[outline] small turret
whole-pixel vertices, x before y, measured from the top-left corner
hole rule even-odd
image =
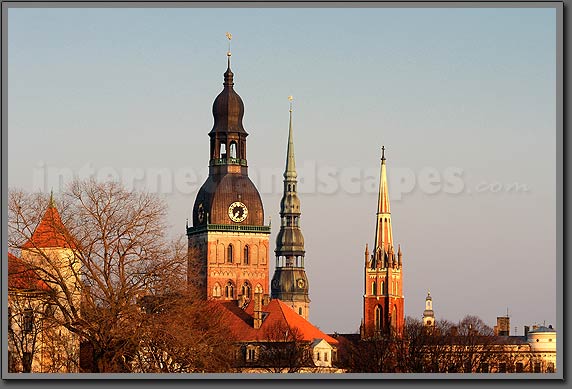
[[[364,252],[365,258],[365,266],[367,267],[370,261],[370,256],[367,242],[365,246],[365,254]]]
[[[401,268],[402,268],[402,252],[399,244],[398,247],[398,267]]]

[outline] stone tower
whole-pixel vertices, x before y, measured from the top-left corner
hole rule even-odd
[[[424,326],[429,327],[434,327],[435,325],[435,320],[432,302],[432,298],[429,291],[428,292],[425,303],[425,309],[423,313],[423,322]]]
[[[399,245],[396,253],[394,248],[386,168],[385,147],[382,148],[380,180],[376,226],[375,244],[371,256],[367,244],[365,250],[364,281],[364,313],[361,331],[361,336],[365,339],[374,337],[391,335],[401,336],[404,325],[404,301],[402,287],[402,252]]]
[[[209,133],[210,147],[209,176],[197,194],[192,212],[192,227],[187,226],[188,246],[188,281],[203,298],[238,300],[246,304],[256,293],[269,294],[269,278],[268,259],[270,226],[264,225],[264,210],[260,195],[248,175],[248,166],[246,156],[246,139],[248,135],[243,126],[244,105],[242,99],[234,90],[233,73],[230,66],[230,50],[227,69],[224,75],[223,89],[213,103],[214,126]]]
[[[297,194],[297,174],[295,165],[292,120],[292,106],[290,106],[290,113],[288,143],[284,179],[283,195],[280,206],[281,225],[276,240],[276,267],[271,286],[272,298],[279,299],[291,307],[297,313],[307,320],[309,315],[309,286],[304,266],[305,251],[304,246],[304,240],[300,226],[300,200]]]

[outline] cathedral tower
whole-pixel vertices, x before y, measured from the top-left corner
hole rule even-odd
[[[248,135],[243,126],[244,105],[241,98],[234,90],[234,76],[230,66],[230,50],[228,55],[228,66],[224,76],[223,89],[213,103],[214,126],[209,133],[210,147],[209,176],[197,194],[192,212],[192,227],[187,226],[188,246],[188,281],[205,298],[249,301],[256,293],[269,294],[268,269],[268,258],[270,226],[264,225],[264,212],[260,194],[248,176],[248,168],[246,156],[246,139]]]
[[[295,164],[292,122],[292,105],[290,105],[290,113],[288,143],[284,179],[283,195],[280,206],[281,226],[276,239],[276,267],[271,286],[272,298],[276,298],[291,306],[293,310],[307,320],[309,315],[309,286],[304,267],[304,240],[300,226],[300,200],[297,194],[297,174]]]
[[[402,252],[399,245],[396,254],[393,243],[392,227],[386,169],[385,146],[382,150],[378,206],[376,220],[376,229],[375,242],[371,256],[367,244],[365,251],[364,282],[364,317],[361,330],[362,338],[368,338],[392,334],[391,335],[401,336],[404,324],[404,301],[402,287]]]

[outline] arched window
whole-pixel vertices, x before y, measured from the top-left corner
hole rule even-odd
[[[288,184],[288,191],[291,191],[291,184]]]
[[[230,158],[237,158],[237,145],[235,141],[230,142],[229,151]]]
[[[220,144],[219,158],[226,158],[227,154],[226,149],[226,143],[222,142]]]
[[[219,283],[215,283],[215,284],[213,288],[213,297],[221,297],[221,287]]]
[[[225,297],[231,299],[235,298],[234,297],[234,286],[232,282],[230,281],[229,280],[225,287]]]
[[[303,314],[303,310],[300,306],[299,308],[299,315],[302,315]]]
[[[251,286],[249,282],[247,281],[246,280],[242,287],[242,295],[245,297],[250,299],[251,297]]]
[[[384,282],[382,281],[380,285],[380,294],[382,294],[383,296],[384,292]]]
[[[372,295],[376,295],[376,281],[373,281],[372,286]]]
[[[227,262],[229,263],[233,263],[233,246],[234,245],[230,244],[229,245],[227,248]]]
[[[244,264],[248,265],[249,263],[249,246],[247,245],[244,246],[243,254],[244,260],[243,259]]]
[[[391,325],[393,329],[396,329],[397,327],[397,308],[394,304],[393,311],[391,317]]]
[[[382,328],[382,318],[383,310],[381,306],[377,305],[375,309],[375,327],[376,331],[380,331]]]

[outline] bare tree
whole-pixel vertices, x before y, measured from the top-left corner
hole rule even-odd
[[[214,303],[195,298],[181,287],[179,292],[172,291],[168,294],[144,296],[140,301],[143,317],[140,326],[137,330],[137,337],[141,340],[133,359],[134,372],[157,373],[232,372],[236,353],[233,336],[224,324],[222,313]]]
[[[258,343],[259,354],[257,364],[269,372],[276,373],[295,373],[306,367],[314,367],[310,342],[303,339],[302,332],[296,327],[291,327],[281,321],[277,321],[264,330],[261,341]]]
[[[179,273],[184,281],[186,258],[186,248],[182,241],[170,242],[165,235],[166,205],[156,197],[146,193],[127,191],[117,183],[99,183],[92,181],[75,181],[58,204],[62,222],[51,220],[55,240],[66,249],[55,255],[53,250],[42,247],[42,241],[31,239],[49,202],[38,195],[29,195],[20,191],[11,191],[9,203],[9,231],[10,247],[20,249],[27,242],[27,247],[21,251],[28,263],[51,288],[50,303],[58,309],[54,319],[62,326],[80,338],[90,352],[82,354],[93,360],[90,370],[94,372],[125,372],[131,370],[131,359],[140,345],[133,329],[141,327],[141,319],[147,320],[137,303],[139,296],[151,293],[165,293],[165,278]]]

